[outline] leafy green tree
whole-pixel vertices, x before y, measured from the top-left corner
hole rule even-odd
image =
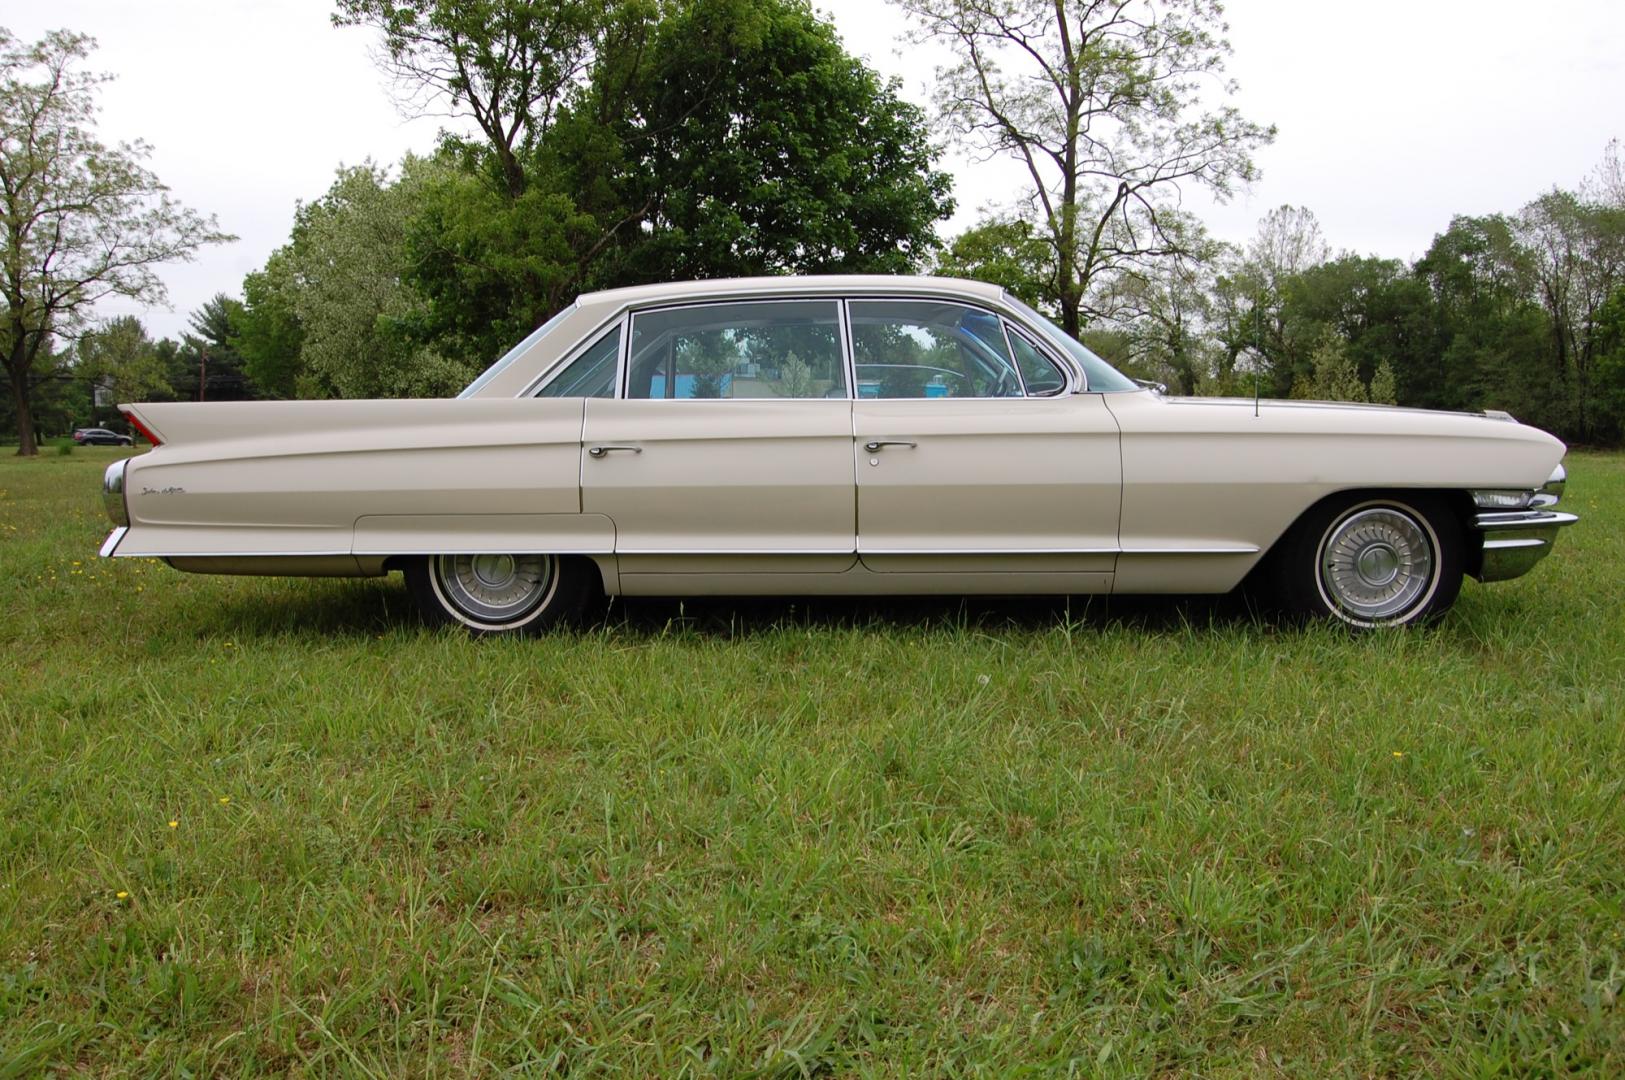
[[[170,373],[140,320],[133,316],[122,316],[110,320],[79,338],[74,347],[74,374],[99,390],[98,399],[105,398],[108,404],[166,399],[173,396],[169,381]]]
[[[999,285],[1026,303],[1040,310],[1052,313],[1058,312],[1060,307],[1054,253],[1031,221],[1011,216],[993,216],[968,229],[952,240],[938,256],[932,272],[942,276],[973,279]]]
[[[1494,215],[1482,217],[1456,217],[1412,269],[1413,276],[1428,289],[1433,301],[1434,345],[1395,371],[1400,401],[1425,407],[1458,409],[1505,408],[1541,426],[1564,428],[1561,387],[1546,357],[1548,337],[1545,319],[1533,297],[1533,268],[1507,217]]]
[[[1169,214],[1164,226],[1186,254],[1122,270],[1109,285],[1102,307],[1110,313],[1106,324],[1123,329],[1126,340],[1125,370],[1164,384],[1178,394],[1190,394],[1211,381],[1216,360],[1211,328],[1213,316],[1214,272],[1226,247],[1212,240],[1194,216]]]
[[[900,97],[900,90],[844,51],[834,30],[799,0],[693,0],[672,7],[654,28],[645,61],[625,96],[618,124],[631,177],[628,205],[647,209],[624,235],[615,281],[796,272],[903,272],[919,266],[936,244],[932,226],[951,212],[948,175],[936,170],[923,114]],[[615,93],[616,66],[605,66],[592,91],[601,98]]]
[[[600,33],[616,35],[619,47],[600,49],[586,88],[550,122],[521,163],[527,181],[520,195],[492,182],[479,154],[461,147],[458,168],[430,186],[409,230],[410,279],[430,302],[425,332],[452,354],[491,358],[583,290],[674,279],[799,272],[896,272],[915,268],[935,244],[934,223],[949,214],[948,177],[937,170],[922,114],[864,65],[845,53],[832,29],[799,0],[684,0],[659,8],[621,5]]]
[[[428,316],[428,301],[408,282],[407,229],[428,188],[442,178],[448,166],[440,161],[408,156],[393,183],[383,168],[370,164],[341,170],[325,197],[299,209],[295,229],[299,241],[288,247],[299,285],[293,296],[293,309],[303,333],[301,355],[308,384],[341,397],[433,396],[454,393],[465,385],[479,365],[448,356],[425,340],[422,328]]]
[[[535,183],[514,199],[479,175],[447,167],[436,171],[417,191],[417,204],[403,222],[403,274],[424,303],[416,320],[417,332],[447,356],[463,358],[477,365],[490,362],[574,298],[593,259],[610,241],[595,216],[578,210],[572,195]]]
[[[1326,335],[1312,353],[1311,371],[1307,379],[1300,379],[1294,386],[1291,397],[1329,401],[1362,402],[1368,400],[1366,386],[1360,379],[1356,366],[1348,354],[1347,344],[1341,336],[1333,332]]]
[[[1598,326],[1602,309],[1625,278],[1625,209],[1591,202],[1574,193],[1555,189],[1523,207],[1513,224],[1517,237],[1527,252],[1538,301],[1546,313],[1552,335],[1551,360],[1573,406],[1575,431],[1585,441],[1596,440],[1604,425],[1593,409],[1594,369],[1599,350]]]
[[[1256,174],[1251,152],[1273,140],[1274,130],[1248,121],[1230,104],[1206,109],[1207,102],[1228,98],[1235,87],[1222,76],[1230,45],[1223,39],[1222,6],[1212,0],[1000,0],[996,3],[969,3],[964,0],[894,0],[914,20],[920,39],[940,41],[955,52],[954,61],[937,72],[937,113],[969,146],[1014,157],[1028,172],[1023,208],[1053,249],[1061,324],[1074,336],[1095,313],[1094,287],[1120,270],[1182,253],[1167,217],[1183,187],[1204,187],[1220,199]]]
[[[1372,403],[1394,405],[1398,403],[1396,379],[1393,366],[1384,358],[1378,364],[1369,385],[1369,399]]]
[[[0,291],[6,306],[0,321],[0,356],[10,381],[21,456],[38,453],[30,397],[34,379],[55,355],[52,340],[74,338],[90,324],[95,303],[109,296],[124,296],[147,304],[163,302],[165,290],[154,269],[162,263],[188,260],[201,245],[232,239],[207,219],[169,199],[165,186],[141,164],[151,151],[143,142],[106,146],[91,134],[98,92],[108,77],[79,70],[93,47],[92,38],[58,30],[27,46],[0,27]]]
[[[183,334],[170,363],[172,386],[177,396],[190,400],[209,401],[251,399],[258,396],[257,388],[245,372],[243,359],[236,346],[237,328],[245,312],[242,302],[222,294],[216,294],[188,316],[190,332]]]
[[[401,90],[400,106],[412,116],[444,111],[469,118],[478,126],[507,196],[517,199],[526,189],[525,161],[575,88],[583,81],[611,6],[583,0],[337,0],[334,25],[368,27],[382,34],[384,49],[382,64]]]
[[[246,275],[243,285],[244,301],[232,324],[230,342],[242,359],[243,370],[264,395],[275,398],[298,397],[303,372],[302,353],[304,334],[294,303],[299,281],[293,271],[297,260],[288,247],[273,252],[264,268]]]

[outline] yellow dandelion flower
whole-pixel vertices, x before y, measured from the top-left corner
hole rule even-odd
[[[1404,752],[1395,750],[1397,751],[1392,751],[1392,755],[1395,759],[1399,759],[1405,756]]]
[[[129,895],[127,891],[121,890],[116,893],[116,898],[121,901],[128,899]]]
[[[178,828],[178,820],[172,819],[167,822],[167,827],[173,830]]]
[[[218,801],[221,805],[225,805],[229,804],[231,800],[230,796],[221,796]]]

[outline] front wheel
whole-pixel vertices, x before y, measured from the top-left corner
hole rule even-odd
[[[1278,590],[1285,606],[1294,613],[1335,620],[1360,629],[1413,625],[1435,620],[1452,606],[1461,588],[1464,544],[1460,522],[1440,497],[1422,491],[1375,494],[1351,494],[1325,501],[1307,513],[1286,537],[1275,569]]]
[[[535,634],[579,617],[594,593],[596,571],[589,560],[546,554],[443,554],[414,559],[404,567],[408,587],[428,626],[461,625],[476,634]]]

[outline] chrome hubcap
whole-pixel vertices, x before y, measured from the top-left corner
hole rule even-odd
[[[1370,508],[1353,513],[1330,529],[1321,547],[1319,565],[1323,592],[1336,608],[1356,621],[1381,621],[1395,618],[1411,610],[1422,599],[1432,583],[1435,558],[1432,543],[1425,528],[1409,514],[1394,508]]]
[[[451,605],[469,618],[486,623],[511,623],[533,613],[552,593],[556,580],[556,557],[547,555],[480,554],[480,555],[438,555],[433,562],[433,572],[444,596]]]

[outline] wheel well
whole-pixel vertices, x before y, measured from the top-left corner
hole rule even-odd
[[[1403,497],[1420,493],[1437,496],[1455,517],[1465,540],[1472,527],[1475,506],[1466,490],[1445,488],[1391,488],[1375,487],[1342,489],[1326,494],[1301,510],[1265,550],[1240,584],[1243,589],[1268,573],[1282,545],[1304,519],[1329,501],[1350,497]],[[1475,544],[1463,543],[1464,569],[1470,574],[1477,574],[1483,552]]]
[[[560,557],[564,560],[578,561],[590,567],[598,581],[600,591],[609,596],[612,590],[606,567],[593,557],[582,555],[566,555]],[[381,565],[386,572],[404,572],[410,563],[430,557],[422,554],[398,554],[386,557]],[[608,566],[613,567],[612,559]]]

